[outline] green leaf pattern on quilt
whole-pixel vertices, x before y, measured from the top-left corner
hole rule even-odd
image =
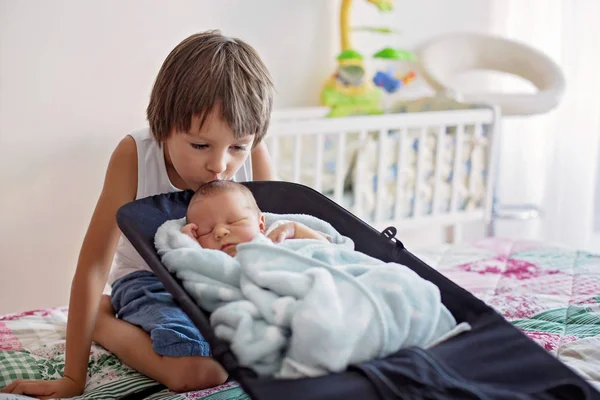
[[[88,365],[88,376],[95,376],[107,371],[111,371],[111,374],[117,377],[119,377],[134,373],[136,373],[133,370],[123,364],[117,357],[109,353],[104,354],[95,354],[91,356]]]
[[[88,373],[90,380],[84,394],[75,398],[79,400],[112,400],[133,392],[137,392],[151,386],[156,385],[156,382],[140,374],[121,363],[116,356],[98,347],[93,347],[88,367]],[[63,374],[65,359],[64,346],[42,346],[33,355],[29,350],[9,351],[0,351],[0,387],[4,387],[15,379],[42,379],[47,380],[60,378]],[[202,396],[192,398],[208,400],[250,399],[239,386],[231,386],[231,387]],[[150,396],[154,400],[188,400],[187,395],[178,394],[165,390]]]
[[[61,351],[63,349],[50,348],[48,352],[45,357],[38,357],[36,363],[37,368],[39,372],[44,380],[60,379],[63,375],[65,360],[65,353]]]
[[[531,318],[511,321],[515,326],[526,331],[535,331],[572,336],[583,338],[600,335],[600,314],[594,313],[591,308],[573,305],[566,308],[561,308],[545,311],[538,314]]]

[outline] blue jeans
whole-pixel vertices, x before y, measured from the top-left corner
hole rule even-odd
[[[171,357],[194,356],[210,356],[210,347],[188,316],[175,303],[172,297],[154,274],[148,271],[138,271],[129,274],[116,281],[112,286],[111,302],[119,318],[141,328],[150,334],[153,348],[159,355]]]

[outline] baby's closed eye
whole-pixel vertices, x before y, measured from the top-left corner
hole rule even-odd
[[[197,231],[198,238],[199,237],[201,237],[209,235],[214,230],[211,228],[199,228]]]

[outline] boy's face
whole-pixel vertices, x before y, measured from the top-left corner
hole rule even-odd
[[[196,190],[202,184],[215,180],[226,180],[231,179],[243,164],[250,153],[254,138],[252,134],[240,139],[235,139],[233,132],[229,126],[220,117],[220,106],[215,106],[200,130],[200,121],[199,117],[193,117],[189,133],[173,131],[170,136],[165,142],[167,159],[171,164],[188,189]]]
[[[212,194],[193,203],[188,211],[188,223],[197,224],[197,239],[202,248],[221,250],[232,256],[236,255],[236,244],[248,242],[265,231],[265,224],[264,217],[249,200],[247,196],[240,192],[227,190],[220,193]]]

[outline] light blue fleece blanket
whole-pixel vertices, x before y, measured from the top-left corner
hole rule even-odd
[[[455,319],[441,302],[439,289],[405,266],[381,261],[354,250],[352,241],[340,235],[326,222],[304,215],[275,215],[265,213],[267,226],[279,219],[298,221],[329,235],[333,243],[314,240],[287,240],[276,245],[262,235],[250,242],[238,245],[235,259],[220,251],[201,248],[197,242],[180,232],[185,220],[168,221],[157,230],[155,245],[164,265],[181,280],[185,289],[203,309],[211,312],[210,322],[217,337],[228,342],[241,365],[251,368],[261,375],[285,378],[312,377],[345,370],[348,365],[386,356],[403,347],[414,346],[427,347],[470,328],[467,324],[457,325]]]

